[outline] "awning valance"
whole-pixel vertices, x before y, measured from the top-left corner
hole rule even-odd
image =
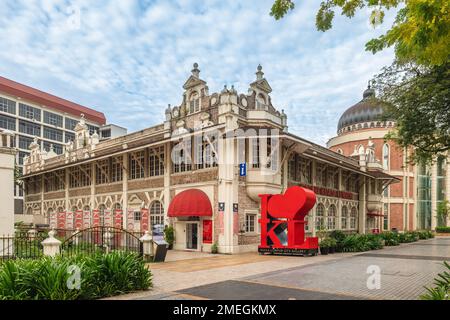
[[[190,189],[181,192],[174,197],[169,206],[168,211],[168,217],[205,216],[212,216],[212,207],[209,199],[207,195],[202,191],[198,189]]]

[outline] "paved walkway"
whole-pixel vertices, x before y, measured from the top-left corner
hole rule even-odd
[[[292,299],[417,299],[424,291],[424,285],[431,285],[436,274],[443,270],[442,262],[450,259],[450,238],[437,238],[418,242],[358,254],[342,253],[324,256],[308,257],[264,256],[253,253],[234,255],[215,255],[200,253],[170,251],[166,263],[149,264],[154,276],[154,286],[153,290],[117,297],[113,299]],[[369,290],[367,284],[369,265],[380,270],[380,288]]]

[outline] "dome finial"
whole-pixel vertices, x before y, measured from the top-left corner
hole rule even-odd
[[[257,75],[257,80],[259,80],[263,79],[264,72],[263,74],[262,69],[262,67],[260,63],[257,68],[256,77]]]
[[[198,68],[198,63],[195,62],[193,65],[193,69],[191,71],[193,76],[197,78],[199,77],[200,70]]]
[[[365,99],[375,97],[375,90],[371,88],[371,80],[368,81],[368,86],[366,90],[363,93],[363,99]]]

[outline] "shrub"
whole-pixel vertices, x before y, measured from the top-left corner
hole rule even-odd
[[[434,279],[434,283],[435,287],[433,288],[427,288],[426,286],[427,293],[423,294],[420,298],[423,300],[450,300],[450,273],[447,271],[450,271],[450,266],[447,262],[443,262],[447,270],[449,270],[438,274],[438,277]]]
[[[330,238],[334,239],[336,242],[335,246],[337,252],[341,252],[344,251],[343,246],[343,242],[346,237],[346,235],[340,230],[335,230],[330,233]]]
[[[211,247],[211,253],[216,254],[218,253],[218,246],[217,242],[214,242]]]
[[[114,252],[107,254],[96,254],[92,256],[81,255],[70,257],[59,256],[55,258],[45,257],[38,260],[13,260],[7,261],[0,265],[0,299],[6,299],[25,300],[29,299],[38,300],[60,300],[93,299],[139,290],[148,289],[151,285],[151,273],[146,267],[143,259],[134,253]],[[71,266],[76,266],[80,272],[80,288],[71,289],[68,284],[73,283],[74,272],[70,270]]]
[[[398,234],[391,231],[387,231],[380,234],[380,236],[384,241],[384,245],[387,246],[396,246],[400,244]]]
[[[440,226],[442,227],[436,227],[436,232],[441,233],[450,233],[450,227],[444,227]]]
[[[173,226],[166,226],[164,230],[164,237],[167,242],[170,245],[168,246],[172,246],[174,242],[174,230]]]

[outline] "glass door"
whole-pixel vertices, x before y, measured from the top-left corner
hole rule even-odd
[[[186,226],[186,248],[189,249],[196,250],[198,247],[198,224],[196,223],[187,223]]]

